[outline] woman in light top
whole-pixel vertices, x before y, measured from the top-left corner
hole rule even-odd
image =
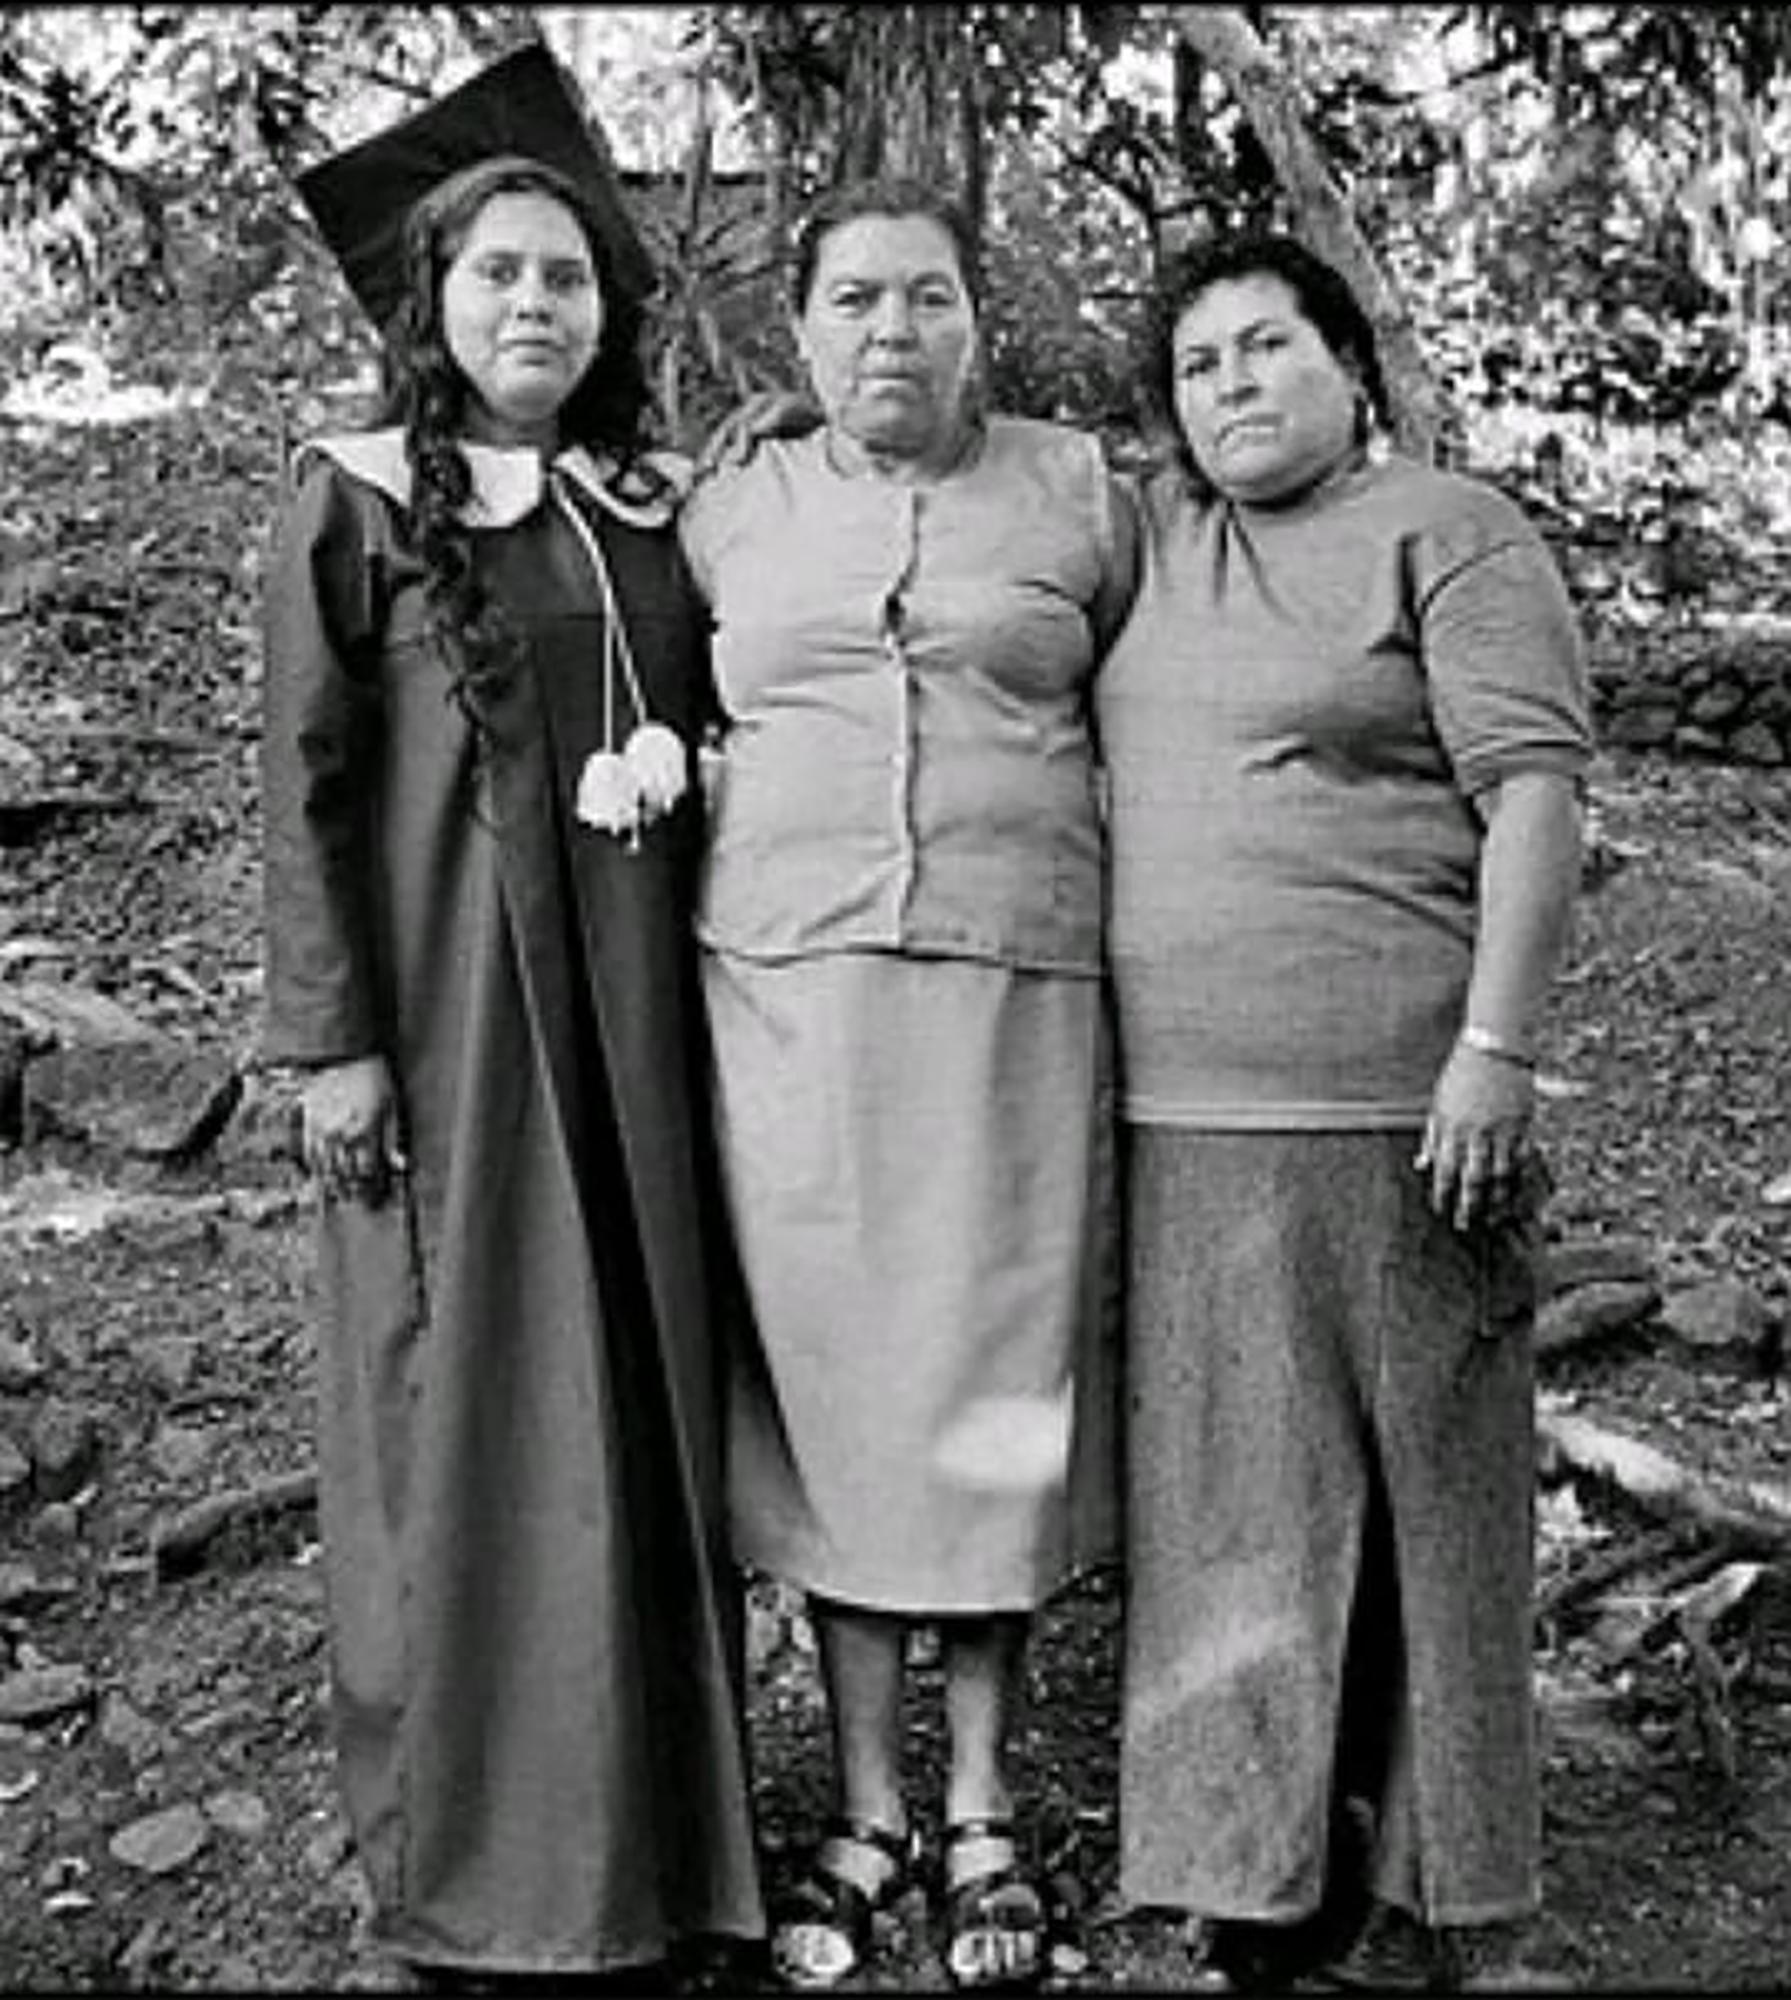
[[[1029,1620],[1084,1546],[1071,1465],[1099,1475],[1078,1424],[1078,1337],[1088,1325],[1103,863],[1089,722],[1089,685],[1132,595],[1132,521],[1091,437],[1054,424],[984,415],[977,406],[978,311],[962,223],[926,188],[873,182],[825,198],[799,235],[793,285],[799,344],[824,421],[805,437],[761,440],[746,463],[699,483],[682,517],[683,544],[714,619],[714,667],[727,730],[713,774],[711,835],[699,914],[726,1186],[758,1329],[736,1372],[729,1481],[737,1552],[807,1591],[819,1641],[835,1746],[836,1814],[773,1938],[779,1967],[794,1984],[831,1985],[863,1957],[872,1916],[907,1880],[915,1836],[899,1756],[905,1632],[918,1619],[939,1625],[950,1749],[944,1832],[947,1973],[960,1984],[1004,1983],[1042,1972],[1046,1913],[1020,1853],[1006,1760]]]
[[[1532,1241],[1539,1176],[1531,1139],[1536,1034],[1578,879],[1578,788],[1591,751],[1581,642],[1556,565],[1518,508],[1491,487],[1375,448],[1383,391],[1371,329],[1344,282],[1296,241],[1220,238],[1171,268],[1161,297],[1152,376],[1181,461],[1145,490],[1145,565],[1136,611],[1100,676],[1098,713],[1111,784],[1111,960],[1119,1007],[1129,1280],[1127,1618],[1122,1765],[1122,1890],[1134,1903],[1183,1906],[1215,1921],[1215,1958],[1237,1983],[1281,1986],[1322,1960],[1382,1985],[1394,1955],[1420,1980],[1453,1978],[1468,1933],[1535,1907],[1537,1818],[1531,1731]]]

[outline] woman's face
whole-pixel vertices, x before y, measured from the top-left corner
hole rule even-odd
[[[442,279],[441,314],[446,345],[474,391],[474,434],[497,443],[552,441],[559,410],[590,367],[598,348],[604,320],[603,302],[590,249],[579,221],[560,201],[545,193],[523,191],[494,193],[480,208]]]
[[[821,240],[809,293],[797,326],[798,347],[828,423],[870,447],[916,457],[951,437],[960,421],[976,349],[976,316],[950,232],[933,218],[918,215],[868,215],[837,224]]]
[[[1283,278],[1267,272],[1214,282],[1191,300],[1175,324],[1172,346],[1175,411],[1196,466],[1222,494],[1248,501],[1289,497],[1323,475],[1349,452],[1355,439],[1360,389],[1357,374],[1330,349]]]

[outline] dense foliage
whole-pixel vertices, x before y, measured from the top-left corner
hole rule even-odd
[[[364,336],[298,216],[284,173],[520,37],[542,33],[580,77],[634,179],[666,280],[653,335],[665,427],[685,443],[745,391],[786,377],[792,364],[774,287],[778,233],[796,203],[833,177],[885,163],[936,175],[959,190],[985,244],[995,394],[1012,407],[1074,415],[1122,432],[1135,422],[1133,334],[1153,266],[1189,232],[1237,218],[1298,219],[1236,92],[1177,32],[1185,9],[1159,5],[718,5],[677,9],[357,6],[22,8],[0,13],[0,352],[26,376],[61,339],[95,345],[120,372],[163,370],[228,368],[234,330],[283,331],[294,423],[365,362]],[[1715,467],[1725,453],[1759,475],[1791,425],[1783,239],[1791,230],[1791,17],[1775,6],[1428,5],[1320,8],[1242,7],[1411,316],[1426,355],[1483,456],[1502,453],[1567,506],[1650,508],[1668,488],[1734,512]],[[1743,479],[1754,535],[1778,528],[1769,481]]]

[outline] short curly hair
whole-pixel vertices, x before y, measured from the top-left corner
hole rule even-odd
[[[1390,422],[1390,405],[1375,332],[1353,289],[1338,271],[1295,238],[1281,232],[1255,231],[1202,238],[1168,262],[1154,290],[1148,322],[1145,386],[1148,411],[1173,439],[1182,468],[1200,488],[1209,484],[1188,447],[1175,416],[1175,330],[1184,313],[1215,284],[1266,275],[1280,279],[1292,293],[1300,314],[1311,324],[1332,354],[1355,373],[1362,386],[1368,416],[1384,426]]]

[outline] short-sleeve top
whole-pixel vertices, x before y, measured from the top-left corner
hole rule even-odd
[[[698,915],[708,945],[762,960],[862,949],[969,958],[1093,977],[1100,971],[1102,863],[1087,689],[1096,662],[1096,606],[1130,590],[1130,553],[1116,535],[1116,497],[1095,438],[1067,427],[1027,419],[991,418],[970,461],[934,485],[906,485],[835,470],[822,434],[762,442],[745,465],[699,482],[680,519],[689,564],[714,618],[713,665],[727,733],[711,774],[711,835]]]
[[[1122,1110],[1133,1121],[1215,1128],[1395,1127],[1419,1123],[1461,1021],[1475,944],[1481,827],[1471,799],[1514,772],[1582,773],[1591,751],[1584,655],[1571,606],[1548,548],[1518,508],[1489,484],[1394,457],[1351,464],[1310,494],[1280,508],[1195,499],[1180,480],[1155,481],[1146,492],[1140,601],[1100,675],[1097,715],[1111,782],[1110,952],[1121,1026]]]

